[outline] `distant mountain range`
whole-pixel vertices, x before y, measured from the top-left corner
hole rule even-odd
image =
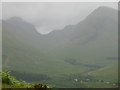
[[[2,21],[3,25],[2,24],[3,35],[2,33],[3,43],[3,68],[5,68],[13,70],[24,71],[33,72],[37,72],[36,69],[42,71],[44,67],[48,68],[52,68],[50,70],[53,68],[52,63],[59,63],[58,67],[59,67],[64,64],[64,66],[68,67],[70,67],[70,65],[67,66],[63,59],[61,62],[60,59],[70,58],[74,58],[79,59],[79,57],[84,58],[88,57],[87,59],[89,58],[92,59],[92,56],[89,55],[101,55],[97,58],[101,57],[105,57],[105,53],[107,56],[111,56],[111,55],[115,56],[117,52],[115,51],[119,48],[117,48],[117,39],[118,41],[117,34],[118,32],[117,27],[118,21],[117,17],[117,13],[118,11],[114,9],[106,7],[100,7],[95,10],[82,21],[75,25],[70,25],[66,26],[63,30],[57,30],[53,31],[49,34],[43,35],[37,32],[34,25],[33,25],[19,17],[13,17],[9,19],[5,20]],[[90,64],[95,64],[91,62]]]

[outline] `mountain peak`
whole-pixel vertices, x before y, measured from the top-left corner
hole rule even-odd
[[[102,20],[106,21],[111,20],[117,21],[117,16],[118,18],[117,14],[118,16],[118,11],[116,9],[108,7],[102,6],[101,6],[96,9],[89,15],[88,16],[86,19],[89,21],[93,21],[94,23],[94,20],[96,24],[96,21],[101,21]]]
[[[111,9],[115,9],[113,8],[104,6],[100,6],[96,9],[108,9],[106,10]]]
[[[101,6],[99,7],[92,12],[99,12],[105,14],[109,13],[112,14],[116,13],[118,11],[116,9],[109,7]]]
[[[23,19],[17,16],[13,16],[15,17],[12,17],[6,20],[9,21],[23,21]]]

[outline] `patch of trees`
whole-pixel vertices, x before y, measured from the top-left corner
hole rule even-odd
[[[120,60],[120,57],[107,57],[108,60]]]
[[[73,58],[67,58],[69,59],[65,59],[64,61],[70,64],[75,65],[79,65],[77,62],[77,60]]]
[[[12,71],[9,73],[13,76],[14,76],[19,80],[32,81],[30,82],[34,81],[38,81],[47,80],[51,80],[51,77],[47,76],[49,75],[41,74],[30,73],[22,72]]]
[[[94,65],[84,64],[77,62],[77,60],[73,58],[67,58],[69,59],[65,59],[64,61],[70,64],[75,65],[79,65],[83,66],[88,67],[92,70],[99,69],[101,67],[97,65]]]
[[[92,70],[101,68],[101,66],[95,65],[83,64],[82,65],[84,66],[92,68],[90,69]]]

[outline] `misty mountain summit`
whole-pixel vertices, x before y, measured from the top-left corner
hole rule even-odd
[[[45,35],[41,34],[37,31],[35,26],[21,18],[16,16],[2,21],[2,46],[3,44],[2,51],[2,56],[3,60],[2,64],[3,66],[3,70],[11,70],[20,72],[45,74],[41,76],[47,76],[47,75],[53,79],[48,79],[57,81],[57,79],[62,77],[61,82],[65,80],[62,79],[68,80],[73,83],[74,79],[78,78],[78,83],[81,77],[78,77],[83,74],[87,75],[93,73],[93,75],[94,79],[96,76],[104,78],[104,79],[110,81],[108,80],[114,79],[112,78],[116,76],[110,77],[113,73],[114,72],[110,73],[112,71],[110,70],[115,71],[113,68],[117,66],[116,61],[118,60],[109,60],[106,58],[110,57],[114,57],[116,58],[118,54],[118,22],[117,13],[118,11],[114,9],[106,7],[99,7],[89,14],[86,18],[75,25],[69,25],[64,27],[64,29],[58,30],[54,30],[51,32]],[[43,82],[50,83],[52,83],[52,81],[48,81],[48,82],[44,80]],[[91,80],[91,76],[88,76],[87,79]],[[107,76],[105,77],[105,79],[103,75]],[[115,77],[114,81],[114,83],[116,79]],[[80,73],[80,75],[77,74]],[[67,83],[66,86],[67,88]]]

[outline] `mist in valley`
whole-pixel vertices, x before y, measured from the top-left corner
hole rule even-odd
[[[51,87],[60,88],[97,88],[101,87],[106,88],[113,88],[118,87],[118,27],[118,16],[117,3],[84,3],[35,3],[3,3],[3,10],[2,15],[3,13],[2,24],[2,67],[3,71],[10,71],[11,75],[16,77],[19,80],[24,80],[31,83],[43,83]]]

